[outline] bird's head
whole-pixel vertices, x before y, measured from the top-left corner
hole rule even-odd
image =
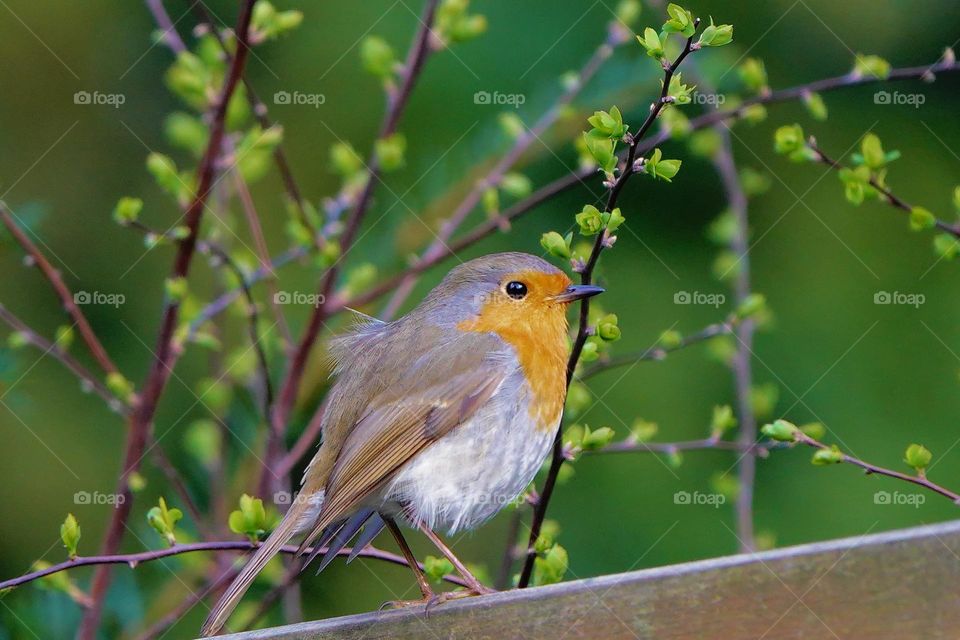
[[[574,285],[565,273],[539,257],[522,253],[498,253],[475,259],[455,267],[427,298],[427,306],[445,321],[463,328],[468,325],[474,330],[492,331],[499,334],[542,330],[560,323],[565,328],[567,306],[574,301],[601,293],[604,289],[591,285]]]

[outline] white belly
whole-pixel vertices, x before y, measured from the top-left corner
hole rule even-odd
[[[380,495],[384,505],[403,505],[407,507],[408,515],[432,528],[455,532],[476,527],[494,515],[520,495],[533,479],[549,452],[555,435],[555,429],[546,430],[537,426],[529,414],[527,394],[515,391],[522,386],[508,379],[494,397],[469,420],[456,428],[419,454],[399,472]]]

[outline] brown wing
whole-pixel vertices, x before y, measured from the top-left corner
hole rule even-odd
[[[327,483],[324,504],[314,527],[301,546],[304,550],[327,525],[347,515],[364,499],[394,475],[408,460],[455,427],[468,419],[490,398],[507,375],[506,366],[488,355],[502,346],[484,334],[467,334],[426,354],[419,360],[429,362],[429,367],[414,365],[410,375],[380,395],[356,423],[340,449]]]

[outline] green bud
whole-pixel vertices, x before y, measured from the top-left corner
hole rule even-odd
[[[535,550],[538,554],[546,553],[556,542],[561,532],[560,524],[556,520],[550,519],[546,519],[542,524],[540,534],[537,539],[534,546]]]
[[[540,243],[544,250],[556,257],[568,260],[571,256],[570,243],[572,240],[572,235],[565,238],[555,231],[550,231],[542,235]]]
[[[781,419],[772,423],[764,425],[761,429],[762,434],[774,440],[786,442],[794,441],[798,430],[795,425],[785,420]]]
[[[147,481],[141,473],[135,471],[130,473],[127,478],[127,486],[132,492],[137,493],[143,490],[147,486]]]
[[[492,215],[496,215],[500,210],[499,193],[497,189],[493,187],[485,189],[482,196],[482,203],[487,214]]]
[[[567,571],[569,562],[567,553],[565,549],[556,543],[541,557],[537,557],[534,562],[533,582],[538,586],[557,583],[561,582]]]
[[[143,202],[140,198],[126,197],[122,197],[118,202],[113,211],[113,220],[119,224],[125,226],[130,224],[136,221],[143,207]]]
[[[323,268],[326,268],[336,263],[341,254],[341,248],[339,243],[334,240],[330,240],[328,239],[321,248],[320,257],[320,263]]]
[[[600,346],[597,341],[591,338],[586,341],[583,346],[580,358],[581,362],[592,362],[597,360],[600,355]]]
[[[176,539],[175,534],[176,524],[183,516],[182,510],[175,508],[168,508],[164,498],[160,497],[158,501],[158,505],[153,507],[148,511],[147,518],[148,524],[162,536],[170,546],[176,545]]]
[[[768,80],[767,75],[763,61],[757,58],[748,58],[738,67],[738,73],[741,79],[749,90],[756,93],[760,93],[768,90]]]
[[[439,558],[428,554],[424,559],[423,563],[424,569],[424,573],[428,579],[438,584],[442,582],[444,576],[453,573],[454,568],[450,561],[445,558]]]
[[[400,133],[395,133],[386,138],[375,141],[375,153],[382,169],[386,172],[390,172],[400,168],[404,165],[404,156],[406,149],[406,139],[404,135]]]
[[[734,501],[740,493],[740,484],[734,474],[728,473],[718,473],[713,474],[710,480],[710,485],[713,491],[722,495],[729,501]]]
[[[69,558],[73,559],[77,557],[77,550],[79,541],[81,537],[81,529],[78,522],[73,514],[68,514],[60,528],[60,536]]]
[[[616,18],[625,25],[630,26],[635,23],[642,10],[642,6],[640,2],[636,0],[622,0],[618,4],[615,11]]]
[[[824,449],[818,449],[813,455],[811,459],[811,463],[816,466],[824,466],[843,462],[844,456],[837,446],[835,445]]]
[[[632,439],[638,442],[646,442],[654,438],[658,432],[658,424],[638,418],[633,423],[630,430],[630,434]]]
[[[670,3],[666,9],[670,19],[664,23],[663,28],[664,32],[669,33],[678,33],[688,38],[694,35],[696,27],[692,13],[676,4]]]
[[[58,349],[62,351],[68,351],[74,340],[74,331],[72,326],[67,325],[63,325],[57,328],[54,341]]]
[[[918,473],[922,473],[929,464],[932,458],[932,453],[922,445],[916,444],[910,444],[906,450],[904,460],[906,464],[915,469]]]
[[[353,295],[370,287],[376,279],[377,275],[377,269],[375,265],[371,263],[364,263],[351,269],[346,276],[345,289]]]
[[[706,27],[699,38],[698,43],[701,47],[706,46],[722,46],[730,43],[733,39],[733,26],[728,24],[724,25],[715,26],[711,17],[710,25]]]
[[[857,54],[855,60],[854,75],[858,77],[870,77],[883,80],[888,78],[891,68],[890,63],[878,56]]]
[[[604,172],[611,173],[617,165],[617,159],[615,153],[615,141],[603,136],[585,132],[582,137],[588,152]]]
[[[594,205],[585,205],[580,213],[575,214],[575,220],[579,226],[581,234],[588,236],[595,235],[602,231],[604,226],[601,213]]]
[[[922,207],[913,207],[909,215],[910,227],[912,231],[919,231],[935,227],[938,220],[933,213]]]
[[[614,314],[608,314],[601,319],[597,326],[597,335],[605,341],[615,341],[620,339],[621,335],[621,331],[618,326],[618,317]]]
[[[692,93],[696,85],[686,85],[682,83],[682,73],[676,73],[671,78],[667,93],[668,97],[673,98],[673,104],[680,105],[684,105],[689,104],[692,100]]]
[[[774,136],[775,146],[775,151],[780,154],[784,154],[793,153],[805,147],[805,141],[802,127],[798,124],[780,126],[776,131]]]
[[[167,117],[164,126],[165,134],[170,143],[177,147],[188,151],[196,157],[200,156],[206,148],[208,140],[208,129],[201,119],[190,114],[181,112],[174,112]]]
[[[803,95],[803,103],[813,119],[820,121],[826,120],[828,116],[827,108],[820,94],[811,92],[808,92]]]
[[[512,139],[520,138],[526,131],[526,127],[518,115],[512,112],[503,112],[498,117],[498,121],[505,134]]]
[[[614,139],[620,139],[626,134],[628,127],[623,122],[620,110],[614,105],[609,113],[604,111],[596,111],[593,116],[588,118],[588,122],[593,128],[592,133],[599,137],[604,137]]]
[[[338,142],[333,145],[330,150],[330,162],[335,172],[344,177],[349,177],[359,172],[363,167],[363,160],[349,142]]]
[[[228,521],[229,528],[235,533],[245,535],[254,543],[265,536],[273,526],[265,510],[261,499],[245,494],[241,496],[239,504],[240,508],[230,513]]]
[[[861,152],[864,164],[871,169],[878,169],[883,167],[886,162],[886,157],[879,137],[872,133],[868,133],[864,137],[861,144]]]
[[[752,197],[760,195],[768,191],[771,185],[771,180],[767,174],[756,170],[750,167],[745,167],[740,171],[739,175],[742,187],[745,193],[748,197]]]
[[[107,375],[105,383],[109,390],[116,396],[122,400],[128,402],[131,400],[134,393],[134,385],[119,372],[114,372]]]
[[[647,27],[644,31],[643,36],[637,36],[638,41],[644,48],[649,56],[659,60],[664,57],[663,43],[659,35],[653,28]]]
[[[172,228],[168,236],[176,240],[183,240],[190,236],[190,230],[188,226],[183,225],[179,225]]]
[[[682,111],[677,109],[666,109],[661,111],[659,122],[661,129],[666,132],[674,139],[681,139],[689,135],[692,131],[692,126],[688,118],[684,115]]]
[[[658,147],[653,152],[650,158],[648,158],[644,164],[644,168],[645,172],[654,177],[670,182],[677,174],[683,161],[675,159],[661,159],[662,153]]]
[[[813,422],[800,426],[799,429],[802,433],[815,440],[820,440],[825,436],[826,432],[825,426],[821,423],[817,422]]]
[[[567,410],[571,417],[581,414],[592,404],[592,395],[585,385],[576,382],[571,384],[567,392],[566,405]]]
[[[394,51],[384,39],[377,36],[372,35],[365,37],[360,46],[360,54],[362,63],[365,70],[375,76],[386,79],[392,76],[396,60]]]
[[[612,442],[615,433],[610,427],[602,427],[592,431],[585,427],[585,430],[582,441],[582,446],[584,450],[595,450],[603,448]]]
[[[668,349],[673,349],[678,347],[682,344],[683,338],[682,334],[678,331],[674,330],[667,330],[660,334],[658,342],[661,347]]]
[[[729,405],[713,406],[710,430],[712,434],[719,436],[733,428],[736,427],[738,421],[734,415],[732,409]]]
[[[177,171],[176,164],[169,157],[155,152],[148,155],[146,167],[148,171],[160,187],[169,194],[178,198],[183,194],[184,186]]]
[[[26,332],[18,331],[14,331],[9,334],[7,340],[7,346],[11,349],[16,350],[27,346],[31,344],[30,336]]]
[[[772,415],[776,407],[779,397],[779,391],[777,386],[773,383],[768,383],[751,388],[750,399],[755,414],[761,418]]]
[[[714,156],[722,144],[720,135],[714,128],[710,128],[694,132],[690,137],[688,143],[688,147],[691,153],[699,157],[706,158],[710,158]],[[676,110],[672,113],[678,113]]]
[[[935,236],[933,242],[935,251],[938,256],[947,260],[953,259],[960,251],[960,242],[951,234],[942,233]]]
[[[766,107],[762,104],[754,104],[746,107],[741,110],[741,116],[742,120],[752,125],[760,123],[767,119],[767,112]]]
[[[222,446],[222,431],[220,427],[214,420],[206,419],[199,419],[194,421],[189,425],[184,434],[184,447],[185,451],[204,466],[211,467],[219,458]]]
[[[747,318],[755,315],[763,311],[766,305],[766,300],[764,295],[759,293],[750,293],[747,297],[738,307],[735,314],[740,318]]]
[[[183,277],[179,277],[175,278],[167,278],[164,284],[167,297],[172,301],[178,303],[183,301],[189,292],[187,280]]]
[[[512,172],[504,175],[500,182],[500,186],[502,190],[512,197],[517,199],[524,198],[532,192],[532,182],[528,177],[520,173]]]

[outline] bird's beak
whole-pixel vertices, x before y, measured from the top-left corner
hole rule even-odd
[[[561,293],[552,297],[553,301],[564,303],[570,303],[582,299],[594,296],[604,292],[603,288],[592,285],[571,285]]]

